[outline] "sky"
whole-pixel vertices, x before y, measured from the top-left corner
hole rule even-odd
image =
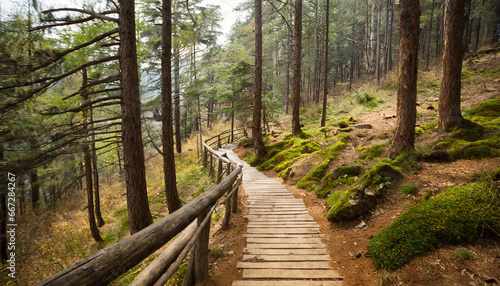
[[[220,7],[223,20],[220,24],[222,29],[223,34],[218,41],[220,44],[225,43],[229,34],[230,30],[232,26],[235,22],[238,16],[239,17],[243,15],[238,12],[234,12],[233,9],[240,3],[244,0],[204,0],[202,4],[210,4],[219,5]],[[43,7],[52,7],[56,8],[61,7],[79,7],[78,3],[82,1],[74,0],[39,0]],[[0,0],[0,5],[2,17],[3,18],[7,15],[17,6],[21,3],[26,3],[33,0]]]

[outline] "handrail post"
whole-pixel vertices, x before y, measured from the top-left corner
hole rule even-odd
[[[208,260],[210,227],[210,223],[207,223],[203,228],[200,233],[195,245],[194,249],[195,253],[195,269],[194,273],[195,277],[195,285],[203,285],[204,282],[208,280]],[[200,225],[205,217],[209,211],[208,207],[207,210],[201,214],[198,218],[198,225]]]
[[[230,209],[233,214],[236,214],[238,210],[238,190],[236,190],[233,195],[231,199],[231,203],[232,205]],[[239,190],[239,185],[238,188]]]
[[[207,159],[208,151],[206,147],[203,147],[203,159],[202,163],[203,161],[203,166],[206,166],[207,162]]]
[[[222,176],[223,164],[221,159],[219,157],[218,162],[217,180],[216,183],[219,184],[221,180]]]
[[[221,146],[220,137],[220,133],[218,136],[217,147],[218,150]]]
[[[213,178],[214,173],[213,164],[213,155],[214,154],[210,153],[210,161],[209,165],[210,163],[209,170],[209,177],[212,178]]]

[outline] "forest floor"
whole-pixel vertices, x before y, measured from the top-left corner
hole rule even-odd
[[[311,215],[321,227],[322,233],[328,235],[329,239],[325,241],[332,258],[332,264],[344,278],[345,285],[500,285],[500,239],[483,239],[473,243],[449,244],[440,244],[436,250],[412,259],[404,266],[393,272],[377,270],[373,264],[372,258],[366,254],[368,244],[374,236],[391,224],[395,218],[420,201],[427,191],[432,191],[433,195],[441,193],[450,187],[470,183],[475,174],[490,172],[500,166],[500,158],[493,158],[432,163],[419,162],[419,168],[408,173],[398,186],[412,181],[418,188],[418,192],[412,196],[398,193],[397,188],[390,189],[379,201],[375,211],[351,222],[335,223],[329,222],[326,217],[328,209],[325,199],[319,199],[314,192],[309,192],[298,188],[294,185],[319,163],[312,156],[299,160],[294,169],[294,177],[285,181],[278,177],[278,173],[272,170],[263,172],[268,176],[282,182],[298,198],[302,198]],[[355,161],[359,158],[360,153],[356,151],[359,147],[368,147],[387,142],[396,123],[395,94],[390,94],[381,107],[358,115],[358,124],[370,124],[373,128],[364,130],[347,143],[347,147],[329,169]],[[241,237],[245,227],[245,221],[242,217],[246,211],[242,203],[242,211],[229,232],[213,238],[212,246],[221,248],[222,252],[231,255],[221,255],[218,261],[214,262],[209,285],[230,285],[230,281],[241,278],[241,272],[236,268],[236,264],[241,258],[245,240]],[[500,97],[500,76],[490,80],[482,80],[475,78],[463,81],[462,102],[462,109],[467,109],[487,100]],[[417,124],[424,125],[436,119],[439,90],[419,95],[418,120]],[[500,67],[500,57],[493,55],[483,55],[464,62],[464,69],[475,72]],[[416,141],[416,150],[428,148],[429,144],[441,140],[446,136],[432,130],[428,133],[420,135]],[[243,159],[251,148],[240,147],[234,151]],[[465,249],[473,255],[464,259],[459,253]],[[424,72],[424,76],[435,76],[441,72]],[[367,224],[363,227],[358,227],[362,222]],[[279,134],[275,140],[280,141]]]

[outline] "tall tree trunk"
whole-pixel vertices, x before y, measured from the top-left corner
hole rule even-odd
[[[172,29],[171,6],[171,0],[163,0],[162,11],[162,54],[161,63],[162,67],[161,82],[162,104],[162,133],[163,155],[163,160],[164,178],[166,197],[169,214],[182,207],[182,203],[178,195],[176,183],[175,158],[174,151],[172,123],[172,81],[171,77],[172,45]]]
[[[384,75],[387,74],[388,60],[388,45],[389,41],[388,37],[389,21],[389,13],[390,5],[391,5],[390,1],[387,1],[386,11],[385,22],[384,44],[383,55],[383,60],[384,58],[383,65],[383,73]]]
[[[122,171],[121,155],[120,152],[120,143],[118,140],[117,144],[117,148],[116,151],[118,159],[119,172],[121,173]]]
[[[175,49],[174,62],[174,114],[175,136],[175,140],[176,152],[180,154],[182,151],[181,141],[180,114],[180,53],[179,48]]]
[[[388,70],[391,71],[393,67],[392,46],[393,28],[393,24],[394,12],[392,6],[392,0],[389,0],[390,14],[390,27],[389,31],[388,53]]]
[[[326,123],[327,102],[328,88],[328,56],[329,34],[329,5],[330,1],[326,0],[325,13],[325,31],[323,57],[323,67],[324,69],[323,74],[324,78],[323,83],[323,103],[322,110],[321,127],[324,127]]]
[[[95,214],[97,221],[97,227],[101,227],[105,224],[104,220],[102,216],[100,202],[99,176],[97,159],[98,160],[95,141],[95,131],[92,134],[92,160],[93,176],[94,182],[93,182],[95,197]],[[93,130],[94,128],[93,106],[91,104],[90,109],[90,119],[92,123]]]
[[[40,200],[40,189],[38,181],[38,172],[36,168],[35,168],[31,170],[31,181],[30,179],[31,185],[31,195],[32,209],[35,209],[37,205],[36,203]]]
[[[495,10],[495,24],[492,43],[494,44],[500,42],[500,2],[497,2]]]
[[[402,0],[399,9],[399,63],[397,89],[397,118],[394,138],[390,150],[391,156],[395,156],[404,151],[414,151],[416,112],[417,85],[418,65],[418,50],[420,26],[420,12],[419,1],[407,0]]]
[[[96,242],[104,242],[100,235],[99,230],[96,223],[94,209],[93,187],[92,174],[92,161],[88,143],[84,141],[83,146],[85,173],[87,196],[89,225],[92,236]],[[83,126],[84,134],[88,136],[88,118],[89,112],[86,108],[83,112]],[[82,84],[84,88],[88,84],[87,71],[84,67],[83,72],[83,77]],[[89,99],[88,93],[84,90],[82,93],[83,100],[83,104],[88,103]]]
[[[464,29],[466,29],[462,32],[463,42],[462,40],[463,49],[463,53],[470,53],[469,46],[470,35],[471,31],[470,22],[471,0],[465,0],[464,7],[464,18],[460,21],[465,21],[463,25]],[[445,43],[446,33],[446,14],[447,4],[445,3],[443,7],[445,11],[444,10],[443,17],[443,43]]]
[[[444,29],[445,33],[443,60],[443,75],[441,85],[438,114],[438,131],[444,132],[453,127],[460,126],[463,118],[461,112],[460,104],[461,82],[461,75],[463,55],[464,10],[466,0],[449,0],[445,13],[445,25]]]
[[[122,114],[122,130],[124,165],[126,182],[128,211],[130,228],[131,234],[135,233],[146,227],[152,223],[152,218],[149,207],[147,192],[145,166],[141,124],[140,107],[139,83],[136,46],[135,19],[135,9],[133,0],[120,0],[120,9],[119,14],[120,22],[119,26],[120,46],[119,52],[120,56],[120,61],[122,93],[122,100],[121,104]]]
[[[376,47],[376,72],[377,84],[379,87],[380,83],[380,76],[381,78],[380,71],[380,25],[381,11],[381,7],[379,7],[377,13],[377,24]]]
[[[302,0],[295,0],[294,23],[294,43],[293,66],[293,73],[292,96],[292,134],[298,134],[302,131],[300,124],[300,116],[299,109],[300,111],[301,91],[301,74],[302,32]]]
[[[263,141],[261,125],[262,101],[262,0],[255,0],[255,57],[254,80],[253,111],[253,123],[252,130],[253,144],[256,155],[263,157],[266,153],[266,149]]]
[[[320,79],[320,57],[319,36],[319,15],[318,10],[319,6],[318,4],[318,0],[316,0],[315,3],[315,59],[314,80],[315,84],[314,85],[314,93],[313,98],[315,102],[319,102]]]
[[[477,52],[479,45],[479,39],[481,24],[481,16],[482,8],[484,8],[484,0],[482,2],[481,9],[478,14],[477,19],[476,34],[475,45],[474,52]]]
[[[432,28],[433,20],[434,8],[434,4],[435,0],[432,1],[431,11],[431,15],[429,21],[429,33],[427,43],[427,55],[426,66],[426,70],[429,70],[429,66],[431,49],[431,44]]]

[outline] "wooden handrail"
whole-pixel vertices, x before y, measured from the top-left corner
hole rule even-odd
[[[97,252],[83,260],[36,284],[37,285],[106,285],[139,263],[172,239],[198,217],[203,214],[219,200],[219,198],[229,191],[242,171],[241,166],[238,166],[222,181],[204,194],[188,203],[181,208],[140,231]]]

